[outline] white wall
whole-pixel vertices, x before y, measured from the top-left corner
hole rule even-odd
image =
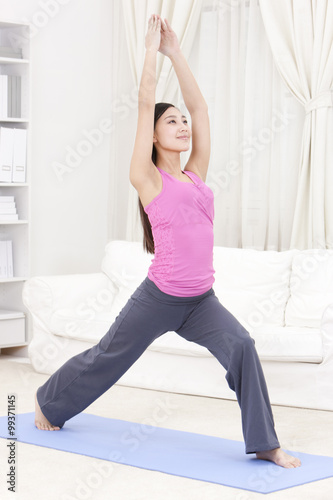
[[[32,131],[31,168],[32,179],[31,198],[31,250],[32,254],[31,275],[95,272],[99,270],[108,233],[107,222],[110,146],[110,135],[105,120],[111,118],[111,2],[107,0],[14,0],[0,0],[1,17],[6,20],[29,21],[32,27],[31,38],[31,57],[32,99],[31,122]],[[104,126],[104,132],[90,134],[101,126],[102,122]],[[68,153],[74,150],[80,154]]]

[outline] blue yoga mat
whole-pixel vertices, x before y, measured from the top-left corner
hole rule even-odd
[[[291,452],[302,460],[302,467],[295,469],[284,469],[270,462],[256,459],[254,455],[245,455],[243,442],[236,441],[198,434],[173,430],[125,421],[106,418],[84,413],[75,416],[59,431],[40,431],[35,428],[33,412],[16,415],[16,435],[17,441],[79,454],[118,463],[227,486],[262,493],[269,493],[333,476],[333,458],[302,453]],[[10,441],[8,434],[8,417],[0,417],[0,436]]]

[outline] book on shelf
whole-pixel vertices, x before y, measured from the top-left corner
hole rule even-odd
[[[4,119],[7,118],[21,118],[21,76],[11,75],[0,75],[0,117]]]
[[[12,183],[24,183],[26,180],[26,160],[27,138],[27,133],[26,129],[14,129],[14,141],[13,156],[12,179]]]
[[[9,46],[0,46],[0,57],[7,58],[13,58],[22,59],[23,57],[22,49]]]
[[[16,98],[15,96],[16,104],[16,117],[20,118],[22,117],[21,110],[21,105],[22,107],[21,101],[21,97],[22,93],[21,88],[21,78],[22,77],[18,76],[16,78]]]
[[[0,182],[13,183],[25,183],[26,179],[26,160],[27,138],[27,130],[23,129],[3,127],[0,127]]]
[[[7,208],[2,206],[5,205],[0,203],[0,215],[5,215],[16,214],[16,208]]]
[[[3,212],[3,210],[12,209],[16,209],[15,202],[16,201],[5,202],[7,201],[2,201],[0,196],[0,213],[2,212],[5,213],[14,213],[12,212],[7,212],[5,211]]]
[[[12,243],[11,239],[6,241],[0,241],[0,278],[12,278],[13,276],[13,260]]]
[[[19,214],[0,214],[0,223],[6,221],[15,221],[19,220],[18,215]]]
[[[5,119],[8,115],[8,104],[9,98],[8,83],[8,79],[7,75],[0,75],[0,117]]]
[[[14,221],[19,219],[17,212],[14,196],[0,196],[0,222],[7,221]]]
[[[15,203],[15,197],[12,195],[0,195],[0,203]]]

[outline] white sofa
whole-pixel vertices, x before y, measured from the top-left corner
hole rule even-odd
[[[265,374],[272,404],[333,410],[333,250],[293,250],[282,252],[214,247],[215,280],[214,289],[219,299],[239,320],[248,330],[255,341]],[[24,286],[23,299],[32,317],[32,338],[29,348],[29,356],[36,371],[51,374],[72,356],[92,346],[103,336],[131,294],[146,276],[152,256],[143,252],[141,243],[120,241],[112,241],[107,246],[100,272],[89,274],[36,277],[29,279]],[[183,339],[173,332],[169,332],[154,342],[120,380],[119,384],[143,388],[212,397],[234,399],[234,394],[229,388],[225,379],[225,370],[206,349]]]

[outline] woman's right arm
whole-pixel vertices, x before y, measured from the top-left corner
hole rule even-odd
[[[156,78],[156,64],[157,54],[160,44],[160,37],[161,23],[158,16],[152,15],[149,21],[148,29],[145,41],[146,51],[142,74],[139,88],[138,103],[138,118],[137,129],[133,152],[130,167],[130,181],[137,190],[140,197],[145,197],[145,192],[154,188],[154,185],[158,183],[158,172],[151,159],[153,143]]]

